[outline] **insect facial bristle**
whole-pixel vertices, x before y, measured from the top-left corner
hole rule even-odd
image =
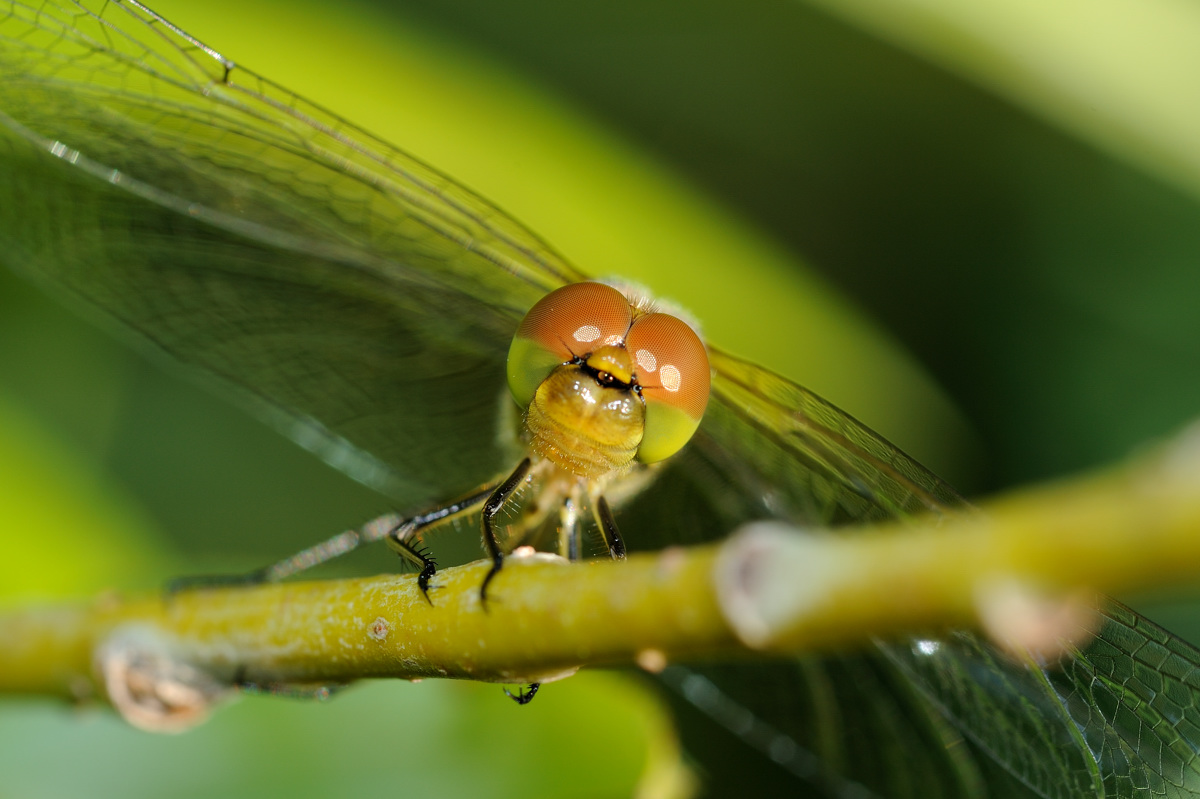
[[[704,341],[701,328],[695,316],[676,302],[654,297],[644,286],[619,277],[613,276],[600,279],[599,281],[620,291],[630,303],[634,310],[634,317],[654,313],[664,313],[675,317],[686,323]]]

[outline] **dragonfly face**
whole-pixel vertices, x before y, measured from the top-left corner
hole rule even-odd
[[[648,385],[636,353],[575,349],[540,362],[536,343],[505,365],[523,316],[547,293],[588,278],[503,212],[392,146],[213,54],[134,3],[9,2],[0,3],[0,130],[5,181],[0,181],[0,256],[89,301],[176,358],[231,385],[308,447],[412,509],[484,483],[521,458],[496,430],[507,370],[513,393],[533,404],[548,370],[555,373],[530,444],[547,461],[582,448],[563,439],[558,385],[610,375],[618,417],[630,419],[606,430],[596,454],[563,469],[586,478],[665,458],[653,487],[628,499],[621,521],[631,545],[648,548],[725,535],[743,521],[771,516],[822,526],[928,512],[954,513],[961,500],[946,485],[860,423],[785,378],[708,346],[712,380],[708,407],[644,405],[640,439],[631,386],[670,389],[674,376]],[[881,645],[874,653],[758,666],[708,667],[677,683],[687,701],[796,777],[833,795],[979,795],[981,784],[1003,796],[1196,795],[1200,656],[1185,643],[1121,608],[1113,607],[1094,643],[1056,670],[1018,667],[969,634],[955,634],[935,643]],[[9,224],[19,206],[39,224]]]
[[[559,288],[538,302],[519,325],[508,356],[508,382],[515,401],[525,409],[525,424],[533,451],[577,475],[595,480],[628,467],[636,459],[644,463],[658,462],[677,452],[694,435],[709,399],[710,368],[705,347],[693,329],[675,316],[653,311],[649,299],[628,297],[616,289],[601,283],[581,283]]]

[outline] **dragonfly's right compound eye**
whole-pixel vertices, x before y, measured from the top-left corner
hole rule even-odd
[[[710,366],[705,346],[693,329],[682,320],[664,313],[652,313],[637,317],[627,336],[626,347],[634,363],[635,377],[646,405],[644,433],[637,456],[641,462],[650,463],[665,459],[681,449],[697,430],[706,408],[710,391]]]
[[[507,366],[509,388],[516,402],[523,408],[528,408],[538,387],[557,366],[587,355],[605,345],[621,345],[633,320],[633,312],[627,299],[617,290],[602,283],[586,282],[564,286],[549,293],[534,305],[519,326],[510,347]]]

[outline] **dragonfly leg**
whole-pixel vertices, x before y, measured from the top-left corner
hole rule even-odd
[[[606,499],[600,495],[593,504],[596,521],[611,556],[615,560],[626,559],[626,549],[613,515]]]
[[[528,474],[531,464],[530,458],[526,458],[518,466],[506,481],[499,486],[484,505],[483,517],[483,534],[484,542],[493,561],[492,567],[485,578],[480,590],[481,603],[486,610],[486,590],[489,582],[502,567],[503,557],[494,529],[494,518],[499,511]],[[525,688],[521,689],[515,695],[505,688],[505,694],[519,705],[526,705],[533,699],[540,687],[540,683],[531,683]]]
[[[428,549],[413,539],[419,528],[414,525],[412,520],[407,520],[392,531],[387,538],[388,545],[405,560],[418,568],[418,586],[428,603],[432,606],[432,602],[429,596],[429,581],[436,572],[437,566],[436,559],[430,554]]]
[[[486,610],[486,593],[488,584],[500,570],[503,564],[503,554],[495,532],[494,521],[496,515],[524,480],[530,470],[531,460],[526,457],[507,479],[497,487],[484,504],[482,518],[483,540],[488,554],[492,560],[492,566],[485,578],[480,590],[481,603]]]
[[[570,560],[577,560],[581,558],[580,535],[580,527],[578,523],[578,496],[569,496],[564,500],[560,515],[561,522],[560,547]],[[626,555],[625,547],[610,507],[604,497],[600,496],[593,504],[596,520],[607,547],[613,559],[624,559]],[[527,687],[514,694],[506,689],[504,693],[520,705],[524,705],[530,703],[540,688],[540,683],[530,683]],[[488,579],[500,568],[495,566]]]
[[[176,578],[168,582],[166,588],[167,593],[175,593],[185,590],[237,586],[247,586],[279,581],[335,559],[368,543],[378,540],[390,529],[396,525],[397,519],[396,515],[386,515],[372,521],[357,530],[347,530],[278,562],[245,574],[233,575],[195,575]]]
[[[525,705],[532,701],[540,687],[540,683],[531,683],[525,688],[519,690],[516,695],[505,689],[505,694],[515,701],[519,705]]]
[[[419,569],[418,586],[428,602],[432,605],[429,595],[429,581],[436,572],[437,562],[419,542],[419,537],[422,532],[457,515],[475,510],[486,502],[495,492],[496,487],[493,483],[462,499],[442,505],[394,524],[386,536],[387,544],[404,559]]]
[[[564,499],[559,509],[560,523],[559,529],[558,550],[560,555],[571,561],[576,561],[582,558],[581,549],[579,514],[579,501],[578,492],[576,491]]]

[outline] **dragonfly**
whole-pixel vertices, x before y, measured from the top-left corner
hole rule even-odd
[[[435,169],[235,62],[132,0],[3,0],[0,10],[0,261],[102,311],[160,350],[209,376],[308,449],[415,513],[492,481],[522,460],[504,366],[512,338],[526,312],[551,291],[590,279],[521,224]],[[1200,651],[1115,602],[1105,607],[1096,638],[1053,667],[1018,665],[969,632],[906,642],[878,642],[870,652],[749,664],[670,667],[663,679],[677,693],[686,745],[713,770],[776,768],[792,789],[828,796],[1194,796],[1200,794]],[[632,550],[667,546],[663,531],[687,531],[688,540],[717,540],[751,519],[775,518],[821,528],[928,513],[953,514],[964,503],[949,486],[859,422],[795,383],[706,343],[712,377],[709,404],[692,439],[618,508],[622,538]]]

